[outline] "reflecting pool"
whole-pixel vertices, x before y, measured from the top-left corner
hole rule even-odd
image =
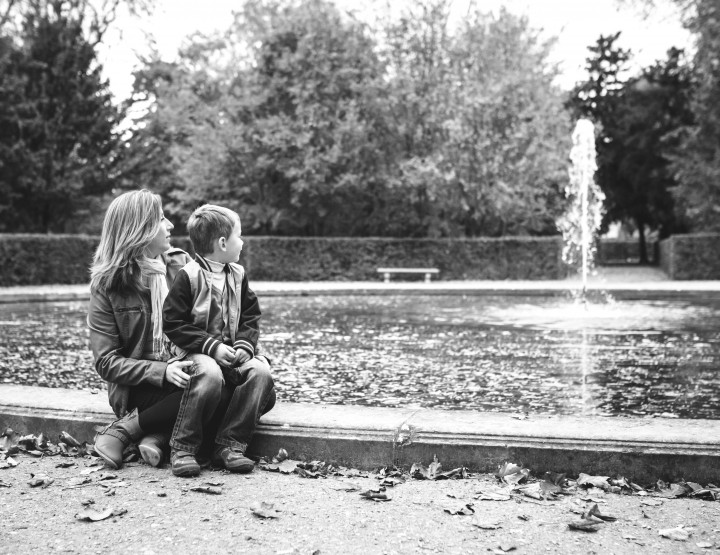
[[[319,403],[426,407],[556,414],[652,416],[720,419],[720,300],[682,299],[604,302],[585,306],[559,297],[481,296],[261,296],[263,312],[261,340],[272,361],[280,400]],[[92,368],[85,324],[86,302],[0,304],[0,382],[57,387],[101,389],[105,387]]]

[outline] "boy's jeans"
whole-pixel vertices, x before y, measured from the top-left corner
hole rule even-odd
[[[269,411],[275,404],[274,382],[269,370],[265,368],[244,368],[240,372],[241,384],[233,388],[225,384],[220,366],[211,357],[200,354],[190,354],[186,359],[193,361],[190,380],[184,391],[170,444],[173,449],[197,454],[204,440],[207,445],[209,438],[204,438],[204,434],[215,428],[212,421],[220,421],[214,441],[216,445],[226,446],[245,451],[261,415]]]

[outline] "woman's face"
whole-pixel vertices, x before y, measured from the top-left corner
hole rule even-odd
[[[171,247],[169,240],[174,225],[162,215],[162,218],[158,226],[158,229],[156,234],[151,241],[147,248],[149,257],[153,259],[169,249]]]

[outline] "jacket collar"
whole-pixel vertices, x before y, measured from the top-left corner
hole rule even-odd
[[[227,264],[224,264],[210,260],[198,254],[196,254],[195,260],[200,266],[203,270],[215,273],[225,272],[229,272],[229,268]]]

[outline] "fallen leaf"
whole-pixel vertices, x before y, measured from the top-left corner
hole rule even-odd
[[[266,519],[271,518],[279,518],[281,512],[274,508],[274,504],[263,501],[254,504],[250,507],[251,511],[255,516]]]
[[[580,473],[577,482],[578,486],[590,487],[591,486],[597,487],[606,490],[610,488],[609,477],[603,476],[593,476],[582,473]]]
[[[655,507],[663,505],[663,501],[661,499],[649,498],[643,498],[640,502],[641,505],[649,506],[653,506]]]
[[[55,468],[68,468],[76,465],[74,464],[77,464],[73,461],[67,460],[69,461],[64,461],[57,464]]]
[[[221,488],[216,487],[212,486],[198,486],[190,488],[190,491],[200,492],[203,493],[216,495],[220,495],[222,492]]]
[[[466,516],[473,515],[475,512],[472,503],[467,503],[467,504],[456,506],[443,508],[444,512],[446,512],[452,515]]]
[[[698,542],[697,541],[696,546],[703,549],[709,549],[714,547],[714,544],[709,542]]]
[[[588,510],[585,517],[590,516],[596,517],[604,521],[609,522],[613,522],[617,520],[617,518],[613,516],[609,515],[602,514],[599,509],[597,503]]]
[[[502,553],[512,551],[516,549],[516,546],[511,544],[501,544],[500,543],[499,548]]]
[[[685,541],[689,539],[690,535],[689,531],[685,529],[681,526],[677,526],[679,527],[658,530],[659,535],[666,538],[678,541]]]
[[[128,511],[124,509],[119,509],[115,510],[111,506],[101,512],[91,507],[87,507],[79,513],[75,515],[76,519],[84,521],[92,521],[92,522],[104,520],[111,517],[125,514]]]
[[[7,458],[1,461],[0,462],[0,469],[11,468],[17,467],[19,463],[16,460],[11,457],[7,457]]]
[[[274,458],[274,462],[279,463],[289,458],[288,452],[283,448],[281,448],[278,453]]]
[[[568,523],[569,528],[571,529],[589,532],[595,532],[599,530],[602,525],[602,522],[594,521],[592,520],[583,519],[579,520],[575,520]]]
[[[507,501],[511,499],[511,496],[506,491],[490,490],[484,490],[478,492],[474,499],[478,500],[497,501]]]
[[[28,485],[33,488],[38,487],[46,488],[54,482],[54,478],[52,478],[44,474],[39,474],[35,475],[31,474],[31,480],[28,481]]]
[[[479,519],[476,515],[471,522],[472,525],[478,528],[483,529],[487,529],[489,530],[502,528],[500,522],[495,520],[485,520]]]
[[[82,445],[76,439],[66,432],[62,431],[59,436],[59,441],[69,446],[78,448]]]
[[[360,496],[370,500],[379,502],[390,501],[391,497],[385,492],[384,488],[380,488],[376,489],[371,489],[360,493]]]
[[[338,491],[353,492],[361,490],[361,486],[355,483],[341,482],[335,483],[329,484],[329,487],[333,489]]]
[[[8,483],[7,483],[0,479],[0,487],[6,487],[8,488],[12,486]]]
[[[89,483],[93,482],[92,481],[89,477],[85,476],[80,477],[71,478],[68,482],[67,485],[69,487],[75,487]]]

